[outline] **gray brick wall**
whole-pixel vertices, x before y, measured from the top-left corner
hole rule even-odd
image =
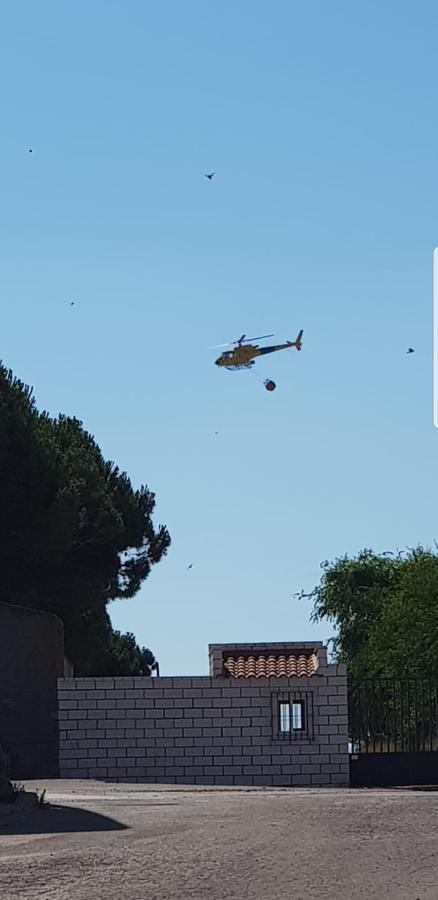
[[[310,678],[286,678],[232,679],[213,677],[58,679],[58,695],[60,738],[60,776],[67,778],[98,778],[131,782],[303,786],[348,785],[349,777],[346,674],[344,666],[324,665]],[[293,695],[297,692],[311,694],[313,709],[312,738],[280,739],[273,711],[278,691]]]

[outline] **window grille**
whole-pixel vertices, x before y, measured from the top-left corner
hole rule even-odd
[[[290,741],[299,740],[313,740],[313,695],[311,691],[300,692],[274,693],[272,700],[273,724],[273,739]]]

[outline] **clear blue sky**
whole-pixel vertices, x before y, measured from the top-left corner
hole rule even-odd
[[[242,0],[236,2],[113,0],[6,3],[1,13],[1,172],[0,233],[1,359],[34,388],[39,407],[80,417],[106,454],[128,472],[135,486],[145,482],[157,495],[156,523],[166,522],[174,543],[135,599],[109,607],[114,627],[131,631],[158,655],[162,674],[205,674],[208,642],[325,639],[331,627],[309,623],[310,606],[292,595],[316,585],[320,561],[369,547],[388,551],[438,539],[437,434],[432,422],[432,249],[438,242],[437,5],[433,2],[309,2]],[[303,352],[266,356],[251,373],[233,374],[215,368],[213,345],[247,334],[275,333],[277,339],[293,338],[304,327]],[[265,376],[278,382],[274,394],[263,389]],[[211,184],[203,173],[218,173]]]

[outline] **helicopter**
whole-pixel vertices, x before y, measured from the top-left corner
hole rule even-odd
[[[248,339],[244,333],[239,340],[221,346],[234,346],[234,349],[223,352],[215,362],[217,366],[224,367],[232,371],[246,369],[250,369],[255,363],[255,358],[265,354],[272,353],[281,350],[295,348],[301,351],[302,343],[303,329],[298,334],[296,341],[287,341],[282,344],[273,345],[260,348],[257,344],[252,344],[251,341],[261,340],[273,337],[273,335],[266,335]]]

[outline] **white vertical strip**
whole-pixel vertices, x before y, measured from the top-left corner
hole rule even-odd
[[[434,424],[438,429],[438,246],[433,251],[433,418]]]
[[[290,707],[289,703],[280,702],[280,732],[290,732]]]

